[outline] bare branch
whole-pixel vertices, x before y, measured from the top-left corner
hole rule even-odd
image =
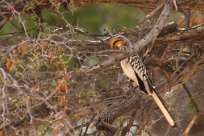
[[[190,122],[181,136],[188,136],[191,129],[195,123],[196,123],[200,116],[202,116],[204,113],[204,111],[201,111],[197,113],[196,114],[192,119]]]
[[[158,5],[159,4],[163,2],[163,0],[147,0],[143,1],[131,0],[94,0],[90,1],[86,0],[73,0],[75,6],[82,6],[86,5],[103,3],[116,4],[123,4],[138,7],[146,10],[147,11],[151,11],[155,9]],[[173,0],[175,9],[189,10],[192,9],[202,9],[204,5],[203,1],[202,0],[190,1],[186,2],[185,0],[181,0],[177,1]]]
[[[168,16],[170,13],[172,8],[172,4],[171,2],[167,2],[165,5],[163,10],[160,16],[157,20],[152,30],[143,38],[137,42],[133,44],[133,49],[129,50],[128,50],[126,54],[120,54],[105,61],[89,69],[84,71],[85,72],[94,72],[96,73],[100,71],[100,70],[110,66],[121,60],[130,55],[138,52],[142,49],[148,44],[152,42],[156,39],[160,32],[164,27],[166,23]]]

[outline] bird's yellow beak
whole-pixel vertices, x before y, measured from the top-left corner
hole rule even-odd
[[[111,38],[110,41],[110,45],[111,49],[117,48],[121,48],[124,44],[124,40],[123,42],[120,38],[114,37],[115,38]]]

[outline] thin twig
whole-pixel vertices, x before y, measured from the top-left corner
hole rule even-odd
[[[204,110],[199,112],[192,118],[191,122],[190,122],[181,136],[188,136],[191,129],[195,123],[196,123],[200,116],[204,114]]]
[[[188,88],[185,84],[185,83],[182,85],[184,89],[188,95],[190,99],[190,100],[194,106],[196,110],[196,113],[200,112],[199,111],[199,109],[196,103],[192,97],[191,93],[190,93]]]
[[[88,73],[92,72],[96,73],[100,71],[100,70],[105,68],[111,66],[117,62],[120,61],[126,57],[129,56],[134,53],[138,53],[141,50],[148,44],[155,40],[159,34],[160,32],[164,27],[166,23],[168,16],[170,13],[172,9],[172,4],[171,2],[167,2],[165,5],[163,10],[160,16],[156,22],[152,30],[143,38],[137,42],[133,44],[133,48],[127,51],[126,53],[122,54],[118,54],[118,55],[107,60],[89,69],[85,70],[82,69],[82,72],[84,72]]]

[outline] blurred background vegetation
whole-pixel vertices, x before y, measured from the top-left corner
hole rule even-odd
[[[114,29],[118,29],[122,27],[126,27],[135,28],[144,17],[145,16],[145,12],[137,8],[123,5],[116,5],[102,4],[98,4],[100,5],[90,6],[86,6],[78,8],[71,6],[67,9],[62,6],[58,9],[59,12],[54,11],[56,10],[50,9],[43,9],[42,14],[43,20],[46,25],[47,28],[54,26],[61,26],[61,27],[67,24],[62,18],[61,13],[64,17],[71,25],[80,27],[91,33],[103,34],[105,28],[109,30]],[[0,34],[3,35],[10,33],[21,32],[23,31],[22,26],[19,21],[18,17],[11,19],[0,31]],[[29,32],[28,33],[30,37],[33,37],[37,35],[37,25],[35,20],[35,16],[32,14],[28,14],[30,15],[22,15],[22,18],[25,23],[25,27]]]

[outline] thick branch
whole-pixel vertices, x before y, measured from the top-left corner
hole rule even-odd
[[[184,40],[193,39],[195,38],[200,39],[204,37],[204,28],[202,27],[198,27],[198,28],[186,31],[185,30],[183,31],[179,31],[175,33],[169,34],[162,37],[155,39],[158,41],[180,41]]]
[[[163,10],[160,16],[156,22],[152,30],[143,38],[134,44],[134,48],[130,50],[128,50],[126,54],[120,54],[112,58],[105,61],[100,64],[95,66],[90,69],[86,70],[86,72],[98,72],[102,69],[106,67],[108,67],[119,61],[132,54],[138,52],[148,44],[152,42],[156,39],[160,32],[164,27],[169,14],[170,14],[172,8],[172,4],[171,2],[167,2],[165,5]]]
[[[122,115],[123,115],[128,112],[132,111],[134,108],[135,110],[139,109],[140,104],[139,100],[140,101],[138,97],[136,95],[134,96],[130,99],[121,103],[120,103],[117,105],[113,107],[109,107],[111,108],[106,111],[106,112],[101,114],[100,116],[99,114],[99,118],[97,124],[97,128],[103,130],[112,132],[108,132],[111,133],[117,132],[115,131],[111,131],[114,127],[110,125],[108,125],[105,123],[104,122],[110,123],[111,124],[114,120]]]
[[[189,135],[189,133],[194,124],[195,124],[200,117],[201,116],[204,114],[204,111],[201,111],[197,113],[192,119],[185,130],[181,136],[185,136]]]

